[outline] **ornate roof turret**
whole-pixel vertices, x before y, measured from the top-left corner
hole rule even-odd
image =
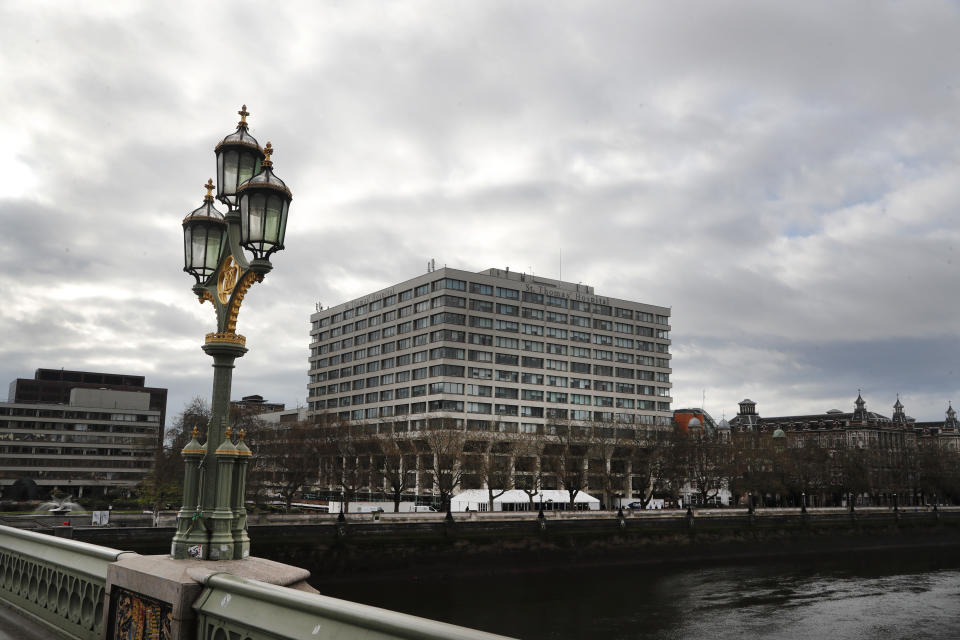
[[[907,422],[906,416],[904,412],[904,406],[901,402],[898,393],[896,402],[893,407],[894,411],[892,418],[893,423],[901,426],[905,426]]]
[[[860,390],[858,388],[858,395],[855,401],[855,410],[853,414],[853,421],[866,421],[868,416],[866,411],[865,402],[862,397]]]
[[[957,417],[957,412],[952,407],[952,402],[948,404],[948,408],[946,412],[946,419],[944,425],[944,430],[952,430],[956,431],[960,430],[960,422]]]

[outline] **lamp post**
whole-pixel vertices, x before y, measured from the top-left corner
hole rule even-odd
[[[242,106],[238,128],[216,145],[217,185],[208,180],[203,204],[183,219],[185,271],[195,277],[193,292],[201,303],[210,302],[216,312],[217,331],[206,335],[203,351],[212,357],[214,372],[211,411],[204,444],[200,444],[197,429],[181,453],[185,459],[184,498],[171,548],[171,557],[218,560],[242,559],[250,555],[244,500],[246,467],[251,455],[240,431],[237,443],[228,422],[233,363],[247,352],[245,337],[235,332],[240,307],[249,288],[273,269],[269,257],[283,248],[288,211],[292,196],[285,183],[273,174],[271,142],[262,149],[248,131],[246,105]],[[228,208],[224,215],[214,206],[213,189],[217,199]]]

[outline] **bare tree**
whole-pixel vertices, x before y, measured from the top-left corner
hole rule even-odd
[[[557,434],[555,440],[544,446],[543,459],[549,472],[555,476],[561,488],[569,493],[569,508],[574,510],[576,503],[576,496],[587,487],[587,474],[586,469],[589,444],[586,431],[587,427],[573,423],[557,424]]]
[[[282,498],[289,510],[295,494],[305,486],[315,482],[318,476],[320,454],[325,443],[318,426],[307,422],[299,422],[287,424],[267,425],[259,421],[250,445],[254,453],[254,466],[255,482],[263,488],[268,487]]]
[[[380,438],[377,442],[379,450],[375,467],[380,479],[384,482],[394,503],[394,512],[398,512],[403,493],[415,486],[415,474],[416,464],[414,459],[411,466],[410,454],[412,450],[407,440],[397,440],[390,436]]]
[[[503,495],[509,490],[513,488],[513,476],[509,460],[506,455],[512,452],[513,442],[509,440],[487,439],[468,441],[466,445],[469,455],[465,457],[467,471],[474,476],[486,487],[488,499],[488,511],[493,512],[495,499]]]
[[[432,480],[434,490],[438,493],[441,503],[441,507],[445,510],[449,508],[449,501],[453,492],[461,483],[464,471],[461,461],[464,451],[466,440],[465,434],[451,425],[446,424],[430,429],[423,434],[422,439],[430,451],[432,460],[427,472]]]
[[[630,447],[630,458],[632,470],[632,491],[641,495],[640,502],[645,509],[655,496],[664,494],[672,489],[668,476],[672,452],[671,448],[672,440],[668,435],[659,430],[648,433],[637,429]]]
[[[534,434],[524,434],[515,441],[516,468],[514,474],[514,486],[524,492],[528,497],[530,510],[534,510],[534,498],[541,492],[543,481],[543,468],[542,459],[545,441],[543,436]]]

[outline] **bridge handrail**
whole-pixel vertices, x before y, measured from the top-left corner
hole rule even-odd
[[[264,638],[350,637],[349,632],[375,632],[388,637],[415,640],[506,640],[506,637],[308,592],[269,584],[224,573],[214,573],[202,579],[206,589],[194,605],[198,620],[198,640],[207,640],[214,637],[217,629],[245,633],[255,637],[258,630]]]
[[[82,640],[97,640],[102,636],[103,616],[108,565],[127,552],[96,545],[0,525],[0,599],[67,637]]]

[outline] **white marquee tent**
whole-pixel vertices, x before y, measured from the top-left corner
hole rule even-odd
[[[478,511],[489,511],[489,498],[487,489],[464,490],[451,498],[451,512]],[[533,510],[539,510],[542,502],[544,510],[564,510],[570,508],[569,492],[562,490],[542,490],[533,496]],[[494,499],[494,511],[525,511],[531,509],[530,498],[523,490],[509,490]],[[600,510],[600,501],[596,498],[581,491],[574,498],[575,509],[584,510]]]

